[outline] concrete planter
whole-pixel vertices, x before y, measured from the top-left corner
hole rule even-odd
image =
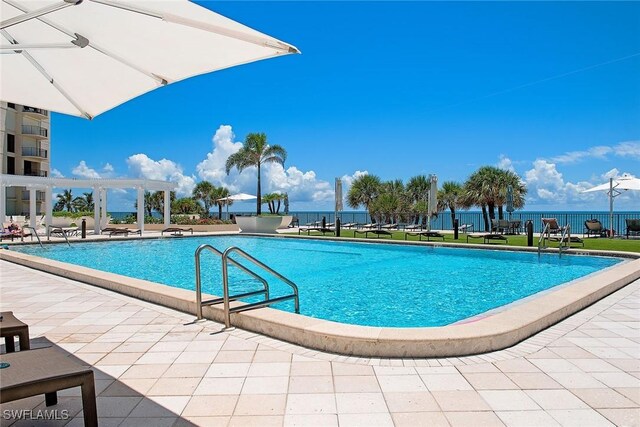
[[[293,216],[291,215],[286,215],[282,216],[282,221],[278,229],[284,229],[288,228],[291,223],[293,219]]]
[[[260,217],[256,216],[248,217],[244,217],[240,216],[235,218],[237,224],[240,228],[241,233],[261,233],[274,234],[277,228],[279,228],[283,222],[283,218],[279,216],[274,216]]]

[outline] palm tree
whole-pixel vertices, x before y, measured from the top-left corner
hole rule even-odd
[[[192,194],[193,198],[203,203],[205,215],[208,217],[209,215],[210,208],[215,202],[215,194],[214,196],[215,187],[210,182],[206,181],[201,181],[195,185]]]
[[[443,183],[442,188],[438,192],[438,210],[443,210],[448,208],[451,213],[452,226],[454,224],[455,218],[456,210],[461,204],[461,200],[463,189],[459,183],[452,181],[447,181]]]
[[[229,174],[234,167],[241,173],[246,168],[253,166],[257,167],[257,214],[260,215],[262,202],[261,197],[261,165],[267,163],[277,163],[283,166],[286,159],[287,154],[285,149],[278,145],[268,145],[266,133],[250,133],[246,137],[242,148],[237,152],[229,156],[226,162],[226,173]]]
[[[55,206],[55,211],[60,211],[65,210],[69,212],[74,212],[74,207],[73,203],[74,199],[71,188],[63,191],[63,193],[57,195],[58,200]]]
[[[171,207],[171,211],[176,214],[191,214],[201,212],[202,208],[200,204],[194,199],[189,197],[173,200]]]
[[[380,178],[374,175],[367,174],[358,177],[353,182],[347,197],[347,202],[349,206],[355,209],[363,205],[372,217],[373,215],[370,208],[372,203],[377,197],[380,194],[382,185]]]
[[[431,185],[429,178],[425,175],[420,175],[410,178],[406,186],[406,191],[408,202],[412,205],[411,210],[414,216],[411,221],[412,223],[416,223],[418,219],[422,216],[422,220],[423,224],[426,223],[426,215],[428,211],[427,203],[429,190]]]
[[[83,196],[79,196],[73,199],[73,203],[74,207],[77,211],[86,212],[90,212],[94,211],[94,207],[93,194],[92,192],[84,192]]]
[[[523,208],[525,203],[525,196],[527,193],[527,189],[519,176],[514,172],[507,170],[501,170],[499,176],[499,183],[500,185],[498,195],[498,215],[499,219],[504,219],[503,212],[503,206],[506,202],[507,188],[511,185],[513,193],[513,204],[514,208],[519,209]]]
[[[228,189],[224,187],[215,187],[212,194],[214,202],[218,208],[218,218],[222,220],[222,210],[224,206],[230,205],[234,202],[231,200],[220,200],[222,199],[226,199],[231,195]]]

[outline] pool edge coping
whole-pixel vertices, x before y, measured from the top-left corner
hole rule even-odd
[[[268,308],[232,314],[232,325],[316,350],[346,355],[368,357],[444,357],[473,355],[507,348],[560,321],[640,278],[640,254],[581,250],[589,254],[622,256],[626,258],[635,258],[564,286],[500,312],[466,323],[460,323],[439,327],[406,328],[372,327],[346,324],[305,316]],[[195,313],[195,292],[169,286],[12,251],[0,250],[0,259],[109,290],[191,314]],[[222,309],[217,307],[203,307],[204,317],[220,322],[224,319]]]

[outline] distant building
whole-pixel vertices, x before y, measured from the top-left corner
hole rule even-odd
[[[4,174],[47,177],[50,173],[50,118],[49,111],[33,107],[10,103],[0,102],[0,156],[2,161],[0,172]],[[23,187],[8,187],[6,193],[6,215],[26,215],[29,211],[29,192]],[[45,191],[36,191],[37,213],[41,215],[44,211]]]

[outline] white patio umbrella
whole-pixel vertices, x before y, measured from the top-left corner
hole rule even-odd
[[[614,199],[625,191],[632,190],[640,191],[640,179],[628,174],[624,174],[617,178],[610,178],[608,183],[604,183],[584,191],[583,193],[591,192],[606,191],[609,198],[609,205],[610,209],[609,220],[609,231],[613,230],[613,217]],[[613,233],[610,233],[610,237],[613,237]]]
[[[437,184],[438,180],[436,175],[430,175],[429,180],[430,178],[430,185],[428,203],[428,230],[432,229],[431,228],[431,217],[438,215],[438,210],[437,191],[438,193]]]
[[[0,0],[0,100],[90,118],[156,88],[194,76],[258,60],[299,52],[295,47],[245,26],[186,0]]]
[[[240,194],[233,195],[223,198],[218,199],[215,201],[244,201],[253,200],[257,199],[257,196],[252,195],[244,193],[238,193]],[[229,218],[229,214],[228,207],[229,209],[229,204],[227,204],[226,207],[227,219]]]

